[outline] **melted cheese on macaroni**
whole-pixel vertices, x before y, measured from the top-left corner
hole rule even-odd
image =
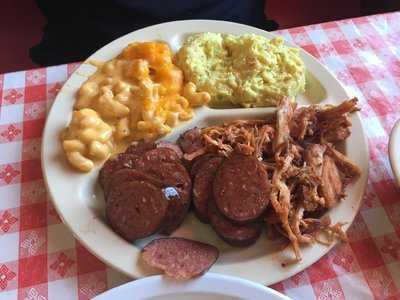
[[[89,171],[93,168],[95,160],[104,160],[112,153],[122,151],[130,142],[143,139],[155,139],[160,136],[167,134],[181,121],[187,120],[193,117],[193,107],[203,105],[210,101],[209,93],[196,93],[196,87],[193,83],[189,83],[184,86],[183,74],[181,70],[173,64],[171,51],[167,44],[160,42],[145,42],[129,44],[118,57],[99,65],[98,70],[83,84],[78,92],[74,107],[75,111],[71,123],[62,136],[64,150],[69,161],[74,167],[82,171]]]
[[[103,160],[107,158],[111,152],[112,146],[110,139],[112,135],[112,127],[103,121],[95,110],[85,108],[80,110],[74,111],[71,123],[62,136],[63,142],[63,148],[70,163],[76,168],[83,171],[89,171],[93,168],[94,164],[92,160]]]

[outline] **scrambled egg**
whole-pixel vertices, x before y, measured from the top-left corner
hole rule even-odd
[[[284,96],[294,97],[305,90],[305,67],[299,55],[299,50],[285,46],[282,38],[278,37],[270,40],[258,35],[250,34],[239,36],[215,33],[201,33],[189,37],[176,55],[175,62],[184,72],[185,79],[194,83],[199,91],[208,92],[211,96],[210,106],[224,106],[231,103],[245,107],[268,106],[275,106],[279,100]]]

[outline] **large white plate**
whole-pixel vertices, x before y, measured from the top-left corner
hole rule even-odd
[[[42,154],[42,165],[48,189],[55,206],[64,223],[70,228],[73,233],[92,253],[111,266],[132,277],[143,277],[157,272],[143,265],[139,259],[140,249],[147,240],[132,244],[124,240],[112,231],[105,221],[102,193],[96,181],[98,173],[97,169],[88,174],[81,174],[70,168],[65,159],[59,140],[59,134],[68,123],[71,117],[75,94],[80,86],[96,68],[85,62],[72,75],[60,91],[49,113],[44,131]],[[255,245],[247,248],[232,248],[220,241],[210,227],[199,222],[190,214],[183,225],[173,234],[214,244],[220,249],[221,255],[217,262],[210,271],[238,276],[268,285],[289,277],[309,266],[329,251],[330,247],[317,244],[302,249],[303,262],[287,267],[282,268],[281,263],[287,253],[282,253],[280,242],[268,241],[264,234]],[[209,31],[236,34],[253,33],[272,38],[273,34],[248,26],[228,22],[199,20],[191,20],[166,23],[142,29],[126,35],[112,42],[95,53],[89,59],[104,61],[116,57],[126,45],[134,41],[162,40],[168,42],[173,49],[177,51],[185,37],[193,33]],[[348,187],[346,199],[336,207],[330,210],[329,214],[333,221],[347,222],[346,228],[350,225],[357,213],[366,183],[368,170],[368,149],[359,114],[352,114],[352,134],[347,140],[343,149],[353,162],[362,168],[362,176],[355,184]],[[343,87],[326,68],[310,55],[301,50],[301,55],[308,70],[306,94],[299,96],[297,100],[302,104],[319,103],[338,103],[349,97]],[[174,140],[186,129],[195,126],[203,126],[240,118],[260,118],[272,113],[274,108],[237,109],[221,110],[204,107],[197,110],[193,119],[177,128],[166,139]]]
[[[391,132],[389,142],[389,157],[392,169],[398,186],[400,187],[400,120],[398,120],[395,124]]]
[[[133,294],[135,300],[168,300],[172,299],[177,300],[266,300],[290,300],[289,298],[274,290],[253,282],[235,277],[212,273],[208,273],[201,277],[188,281],[173,281],[159,275],[145,278],[128,283],[110,290],[96,297],[94,300],[106,300],[110,299],[131,300]]]

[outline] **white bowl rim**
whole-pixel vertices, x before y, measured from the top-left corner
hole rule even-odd
[[[177,281],[171,280],[161,275],[151,276],[132,281],[107,291],[93,299],[100,300],[113,299],[117,297],[122,300],[129,299],[122,296],[135,292],[135,299],[142,300],[149,298],[171,294],[185,294],[189,292],[208,293],[220,294],[226,296],[236,297],[240,296],[244,299],[253,300],[269,299],[274,300],[290,300],[290,298],[275,290],[255,282],[237,277],[214,273],[209,272],[197,278],[186,281]]]

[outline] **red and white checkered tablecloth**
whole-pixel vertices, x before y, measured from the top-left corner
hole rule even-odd
[[[362,108],[361,112],[370,147],[370,173],[368,185],[361,210],[349,231],[350,242],[340,244],[320,260],[304,271],[272,287],[295,299],[400,299],[400,190],[396,189],[387,154],[388,135],[396,119],[400,118],[400,12],[307,26],[277,32],[311,53],[330,69],[346,86],[350,93],[358,97]],[[129,280],[99,261],[77,242],[59,219],[46,193],[40,166],[40,149],[42,133],[47,111],[60,88],[78,64],[71,64],[0,75],[0,299],[26,299],[33,300],[56,299],[86,299]]]

